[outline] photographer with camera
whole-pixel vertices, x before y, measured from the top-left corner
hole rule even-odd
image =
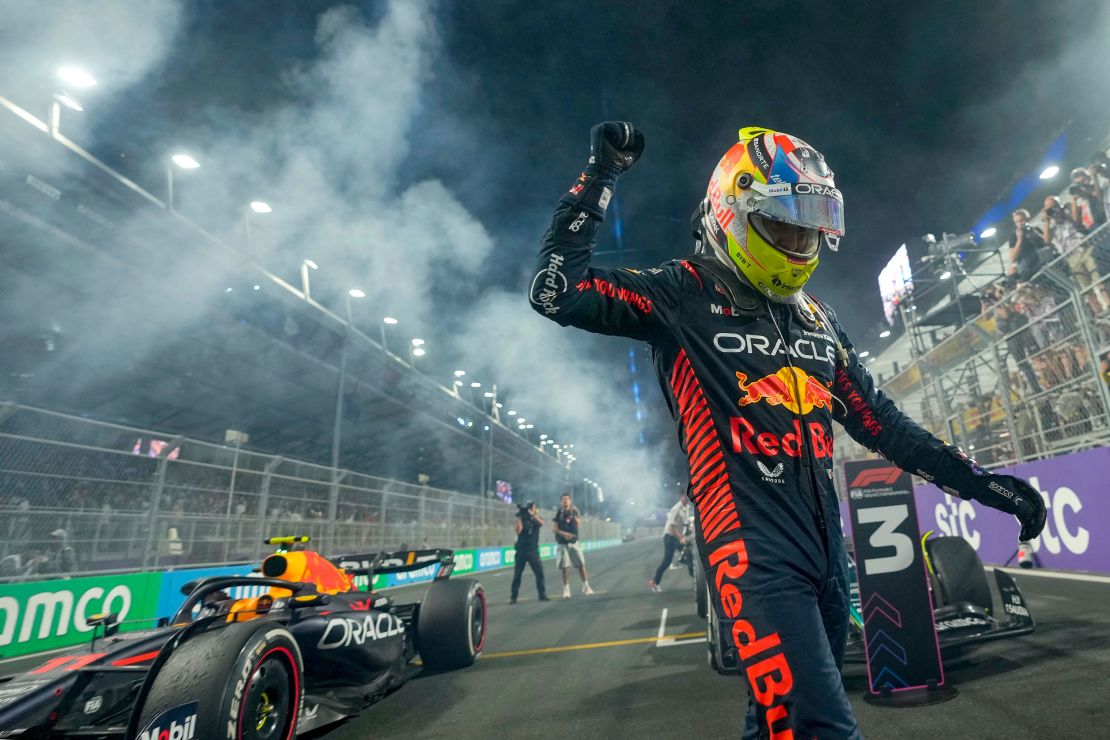
[[[1060,254],[1066,255],[1065,260],[1080,291],[1085,293],[1085,299],[1092,316],[1097,316],[1110,307],[1110,297],[1104,285],[1099,284],[1099,275],[1097,266],[1089,245],[1081,244],[1084,239],[1071,215],[1056,196],[1047,196],[1044,201],[1044,215],[1043,238],[1046,243],[1051,243]]]
[[[580,512],[573,506],[570,494],[563,494],[553,519],[553,528],[557,546],[556,565],[562,571],[563,587],[563,599],[571,597],[569,569],[573,566],[577,568],[582,580],[582,594],[591,595],[593,591],[588,582],[584,556],[579,540],[579,525],[581,517]]]
[[[1094,183],[1103,200],[1104,215],[1110,220],[1110,157],[1104,149],[1095,153],[1088,168]]]
[[[1040,234],[1028,224],[1030,217],[1029,211],[1023,208],[1013,212],[1012,217],[1015,233],[1009,255],[1011,264],[1009,274],[1017,276],[1023,282],[1028,281],[1041,268],[1041,260],[1039,250],[1046,245]]]
[[[1067,191],[1072,195],[1071,210],[1072,219],[1078,229],[1084,234],[1089,234],[1105,222],[1106,216],[1102,202],[1102,196],[1096,179],[1085,168],[1074,168],[1070,174],[1071,184]]]
[[[535,577],[539,601],[549,601],[545,589],[545,579],[539,552],[539,537],[544,521],[538,514],[538,508],[534,502],[530,501],[518,508],[515,530],[517,534],[515,549],[514,575],[511,584],[511,605],[517,602],[523,571],[526,564],[530,566]]]

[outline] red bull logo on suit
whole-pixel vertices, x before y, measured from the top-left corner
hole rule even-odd
[[[793,413],[806,415],[816,408],[831,409],[832,395],[828,386],[798,367],[782,367],[774,373],[748,383],[748,376],[742,372],[735,372],[742,395],[738,403],[741,408],[761,401],[773,405],[781,405]]]

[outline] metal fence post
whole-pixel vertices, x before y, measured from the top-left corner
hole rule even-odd
[[[1110,426],[1110,388],[1101,376],[1099,360],[1097,339],[1093,334],[1090,323],[1082,319],[1081,297],[1078,292],[1073,292],[1073,300],[1077,301],[1075,307],[1078,324],[1082,333],[1089,355],[1090,372],[1094,378],[1099,397],[1101,401],[1104,420]]]
[[[422,485],[419,496],[419,533],[418,541],[413,547],[420,547],[427,538],[425,513],[426,507],[426,503],[427,487]]]
[[[150,567],[156,567],[158,560],[157,549],[160,543],[160,538],[156,539],[160,506],[163,495],[166,473],[170,454],[179,448],[183,441],[183,437],[178,437],[168,442],[157,457],[158,461],[148,520],[147,532],[144,546],[141,570],[145,571]]]
[[[258,518],[259,522],[254,554],[254,560],[260,560],[262,553],[263,540],[267,537],[266,531],[268,515],[270,489],[273,471],[285,460],[279,456],[271,460],[264,468],[260,491]]]
[[[1008,367],[1002,359],[997,342],[991,340],[990,344],[998,374],[1002,387],[1002,403],[1005,414],[1005,420],[1013,446],[1013,450],[1016,461],[1020,463],[1025,460],[1021,450],[1021,443],[1016,426],[1014,413],[1011,402],[1011,389],[1009,381],[1009,372]]]
[[[333,470],[333,480],[329,496],[327,519],[327,544],[332,550],[337,547],[336,539],[337,535],[337,512],[339,492],[340,485],[350,472],[349,470],[339,471]]]

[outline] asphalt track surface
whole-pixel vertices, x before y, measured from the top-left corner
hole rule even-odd
[[[509,605],[510,570],[478,574],[489,595],[488,640],[482,657],[469,669],[439,674],[421,673],[360,716],[310,734],[314,740],[441,738],[447,740],[539,738],[723,737],[740,737],[747,694],[739,677],[713,674],[705,661],[704,625],[694,612],[692,580],[684,570],[671,570],[664,576],[664,593],[651,594],[645,586],[662,553],[661,541],[653,539],[590,553],[587,562],[596,596],[581,596],[576,572],[571,600],[560,600],[561,577],[551,561],[544,562],[552,602],[538,603],[531,573],[527,570],[519,604]],[[1039,627],[1034,634],[977,647],[963,655],[945,658],[948,677],[960,694],[952,701],[932,706],[901,709],[874,706],[863,701],[867,681],[864,666],[850,666],[845,673],[846,686],[864,735],[870,738],[1017,738],[1106,737],[1110,723],[1110,583],[1069,580],[1023,572],[1015,575]],[[33,657],[0,665],[0,674],[26,670],[42,658]],[[400,602],[418,598],[426,585],[390,591]]]
[[[588,568],[596,596],[581,596],[575,572],[571,600],[560,600],[561,576],[550,561],[544,563],[552,602],[538,603],[531,575],[527,570],[519,604],[509,605],[510,570],[479,574],[489,598],[488,638],[483,656],[468,670],[419,676],[358,717],[313,736],[330,740],[363,740],[367,738],[442,738],[449,740],[520,738],[740,737],[747,694],[740,677],[716,675],[706,665],[702,622],[694,612],[692,580],[684,570],[671,570],[664,576],[664,593],[648,593],[646,583],[662,554],[661,540],[638,542],[588,554]],[[847,669],[846,685],[863,732],[869,738],[1048,738],[1105,736],[1110,722],[1110,584],[1015,575],[1039,627],[1034,634],[979,647],[945,664],[960,696],[940,705],[903,709],[874,706],[863,701],[867,676],[862,666]],[[673,644],[658,640],[663,610],[668,610],[662,632]],[[406,600],[414,594],[399,590],[393,593]]]

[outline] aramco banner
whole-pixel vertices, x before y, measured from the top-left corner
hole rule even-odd
[[[1047,521],[1042,535],[1032,542],[1036,565],[1047,568],[1110,573],[1110,492],[1106,483],[1110,480],[1110,448],[1099,448],[1000,469],[996,471],[1024,478],[1041,492],[1047,507]],[[985,563],[1000,564],[1010,559],[1017,548],[1019,526],[1015,517],[989,508],[977,502],[965,501],[944,493],[933,485],[919,485],[914,489],[917,514],[922,531],[934,530],[937,535],[961,536],[971,544]],[[847,504],[841,503],[842,525],[847,532]]]

